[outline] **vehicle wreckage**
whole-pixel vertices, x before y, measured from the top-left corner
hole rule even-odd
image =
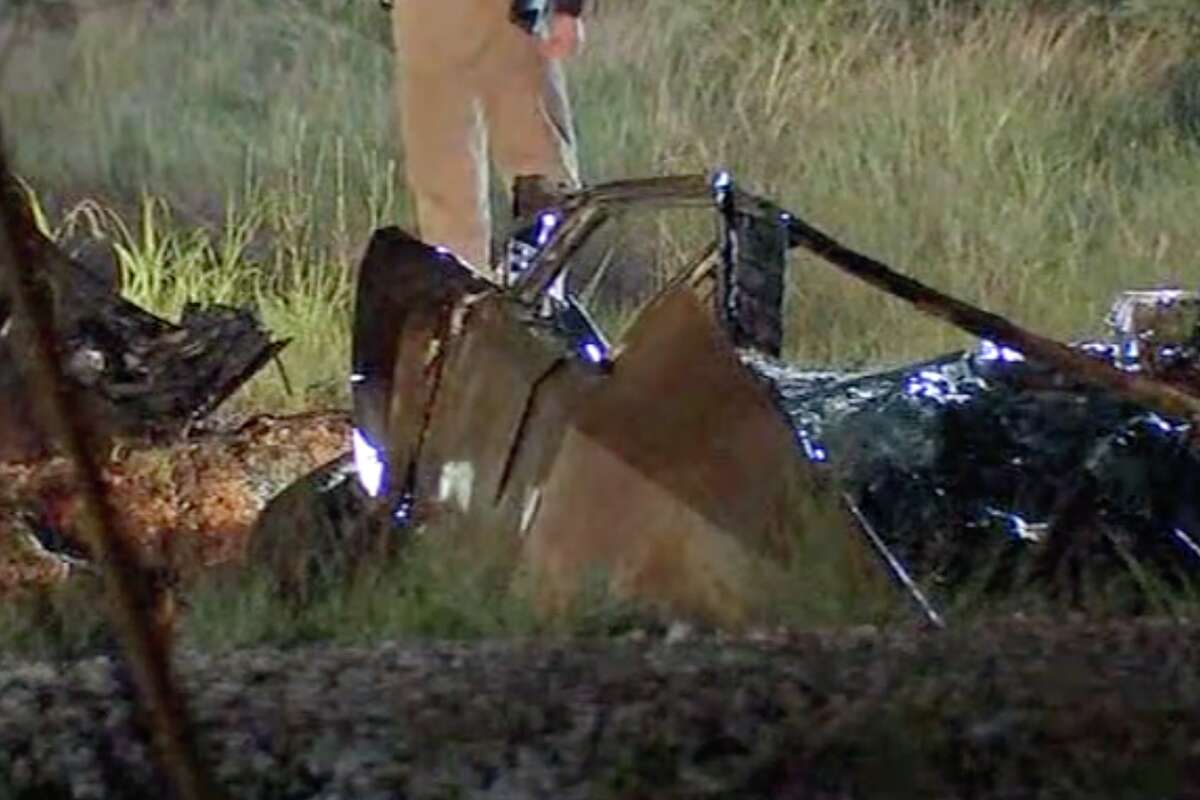
[[[446,524],[510,545],[532,572],[544,607],[561,608],[598,569],[615,592],[732,628],[765,618],[787,585],[808,580],[830,560],[841,565],[837,581],[857,592],[876,591],[890,579],[909,593],[930,623],[941,624],[936,597],[987,567],[992,581],[1009,584],[1018,571],[1055,580],[1078,569],[1080,560],[1152,561],[1164,574],[1187,579],[1200,567],[1199,468],[1192,430],[1200,411],[1200,302],[1195,294],[1166,291],[1128,293],[1117,304],[1112,341],[1062,345],[932,289],[836,242],[795,215],[736,186],[729,173],[626,181],[559,195],[534,178],[518,183],[516,226],[494,277],[394,227],[377,231],[366,249],[358,280],[353,347],[353,453],[285,491],[260,520],[259,551],[292,586],[321,573],[320,553],[289,546],[297,514],[330,520],[333,542]],[[977,337],[978,348],[874,374],[814,373],[782,361],[784,285],[789,251],[800,249]],[[645,215],[679,207],[708,210],[714,217],[715,240],[656,290],[623,331],[596,323],[579,288],[606,279],[586,245],[623,214]]]
[[[795,215],[736,186],[728,173],[618,182],[560,194],[533,178],[517,183],[517,222],[496,273],[486,274],[392,226],[375,232],[359,267],[353,342],[353,433],[340,435],[342,420],[325,420],[295,476],[315,466],[312,454],[347,452],[284,489],[256,487],[235,509],[207,516],[193,503],[158,525],[208,533],[222,559],[243,557],[274,569],[285,592],[303,594],[319,576],[340,576],[348,561],[404,541],[407,531],[456,529],[510,548],[528,568],[545,609],[562,608],[597,572],[619,593],[732,628],[765,619],[798,582],[856,595],[882,594],[899,585],[934,625],[942,594],[984,573],[1001,589],[1028,574],[1055,585],[1087,564],[1133,565],[1169,580],[1190,580],[1200,565],[1196,420],[1200,413],[1200,297],[1183,291],[1130,292],[1117,299],[1110,341],[1060,344],[922,285],[834,241]],[[145,313],[56,249],[26,220],[27,252],[38,252],[65,376],[85,396],[101,438],[139,437],[170,445],[280,349],[245,311],[195,310],[177,326]],[[917,364],[866,374],[806,371],[782,360],[784,287],[794,250],[803,250],[974,335],[979,346]],[[712,241],[650,291],[633,315],[593,314],[594,288],[625,280],[593,246],[623,219],[655,217],[679,207],[711,215]],[[0,448],[8,464],[43,456],[51,443],[31,435],[18,337],[4,306],[4,360]],[[79,538],[72,518],[61,511],[62,477],[52,471],[3,504],[50,549]],[[171,461],[199,464],[185,440]],[[264,453],[282,453],[268,424]],[[303,421],[282,438],[299,442]],[[43,507],[30,517],[27,494]]]

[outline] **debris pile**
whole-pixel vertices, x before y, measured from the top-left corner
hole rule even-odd
[[[250,558],[276,571],[282,590],[305,598],[316,580],[335,579],[397,531],[438,522],[502,541],[530,567],[547,608],[561,608],[598,571],[615,591],[732,628],[764,619],[789,585],[835,573],[838,592],[873,594],[890,573],[940,623],[923,590],[949,589],[982,576],[1001,589],[1020,577],[1077,576],[1082,564],[1151,570],[1158,578],[1188,580],[1200,570],[1200,457],[1194,427],[1200,418],[1200,294],[1169,290],[1125,293],[1114,305],[1108,341],[1062,344],[929,288],[843,245],[720,174],[614,183],[569,194],[527,193],[503,262],[492,276],[393,227],[375,232],[359,270],[351,376],[354,404],[351,424],[335,423],[301,472],[265,468],[275,450],[240,471],[242,488],[264,470],[276,477],[239,501],[238,513],[210,514],[212,495],[190,495],[179,483],[220,484],[192,478],[182,450],[171,457],[170,502],[150,491],[121,495],[121,465],[109,464],[109,487],[150,523],[133,525],[158,537],[185,529],[200,538],[235,529],[241,543],[257,509],[267,505],[250,535]],[[112,289],[39,238],[47,292],[55,299],[55,326],[68,377],[88,397],[102,431],[114,436],[175,434],[216,406],[280,349],[248,314],[231,309],[190,309],[179,324],[169,324],[120,299]],[[780,360],[787,251],[798,248],[979,338],[972,350],[871,374],[804,371]],[[642,307],[627,330],[613,332],[598,324],[576,291],[573,273],[587,270],[585,243],[614,217],[675,207],[705,208],[716,215],[716,240]],[[47,479],[10,478],[23,500],[0,498],[7,525],[70,539],[71,525],[49,470]],[[6,324],[0,343],[0,403],[17,407],[20,353]],[[46,443],[22,441],[23,416],[0,414],[0,454],[29,456]]]
[[[973,350],[866,376],[805,372],[751,355],[746,362],[772,382],[809,458],[825,464],[904,561],[934,585],[955,585],[996,567],[998,580],[1015,577],[1012,562],[1001,568],[994,560],[1019,553],[1033,556],[1030,570],[1049,577],[1069,555],[1085,557],[1095,566],[1103,557],[1142,564],[1163,575],[1200,571],[1200,459],[1191,422],[1170,418],[1113,393],[1072,380],[1010,348],[985,341]],[[1078,350],[1119,367],[1189,387],[1200,381],[1200,304],[1196,295],[1173,292],[1141,292],[1122,295],[1114,306],[1110,341],[1079,343]]]
[[[111,280],[68,256],[37,229],[24,192],[11,176],[0,174],[0,188],[20,212],[16,227],[22,245],[15,252],[27,254],[30,262],[15,265],[31,278],[52,314],[50,324],[64,377],[81,398],[91,433],[101,442],[118,438],[161,438],[178,434],[213,411],[283,349],[286,342],[273,341],[251,311],[221,306],[187,306],[178,324],[159,318],[121,297]],[[55,449],[39,431],[32,399],[25,393],[30,367],[26,337],[34,335],[13,317],[11,300],[0,291],[0,461],[24,460],[46,455]]]
[[[42,431],[38,398],[31,396],[36,338],[47,334],[67,391],[76,400],[105,485],[125,531],[147,553],[160,556],[164,548],[184,545],[203,563],[226,560],[241,550],[246,532],[268,499],[297,477],[342,453],[349,438],[343,414],[332,420],[257,420],[239,430],[197,441],[185,435],[279,353],[286,343],[273,340],[250,310],[189,304],[176,324],[156,316],[119,296],[119,276],[76,260],[38,230],[26,194],[14,178],[0,167],[0,192],[4,192],[6,242],[13,246],[0,255],[0,268],[27,282],[49,317],[34,326],[16,312],[14,299],[0,289],[0,590],[57,580],[88,562],[81,531],[81,482],[53,439]]]
[[[344,454],[350,433],[349,421],[340,413],[316,413],[282,418],[259,417],[235,429],[164,445],[125,448],[100,460],[101,479],[118,516],[121,530],[147,562],[183,570],[239,561],[247,554],[251,532],[263,508],[299,478]],[[0,595],[17,588],[55,583],[81,569],[90,570],[91,556],[84,544],[81,493],[71,464],[58,457],[23,463],[0,463]],[[292,543],[300,533],[294,527],[287,532]]]

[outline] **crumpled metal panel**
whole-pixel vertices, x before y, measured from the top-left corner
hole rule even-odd
[[[464,296],[496,290],[491,283],[452,256],[432,249],[399,228],[392,227],[378,230],[371,239],[361,265],[358,278],[352,363],[354,418],[357,429],[376,448],[386,451],[390,471],[389,482],[382,491],[393,494],[403,491],[408,467],[417,459],[438,377],[438,347],[449,334],[452,310]]]
[[[504,492],[516,459],[529,440],[535,440],[535,446],[553,448],[561,434],[561,425],[551,425],[545,419],[529,425],[529,409],[541,390],[543,381],[567,356],[558,342],[533,335],[517,318],[517,307],[512,301],[493,294],[476,300],[464,298],[456,309],[455,331],[444,340],[437,393],[432,403],[424,445],[416,471],[416,495],[446,507],[461,517],[474,517],[484,524],[498,522]],[[509,508],[504,523],[513,528],[517,523]]]
[[[1191,424],[1168,418],[1102,390],[1069,382],[1056,372],[1017,353],[985,342],[976,349],[868,376],[811,373],[750,356],[746,364],[773,382],[802,442],[823,459],[892,549],[926,586],[952,588],[990,573],[989,585],[1002,591],[1024,574],[1052,577],[1070,550],[1077,565],[1084,559],[1094,575],[1125,570],[1127,558],[1159,578],[1194,580],[1200,570],[1200,464]],[[1124,351],[1117,343],[1078,344],[1079,350],[1119,363]]]
[[[403,302],[389,301],[389,319],[372,341],[356,352],[356,402],[376,403],[381,393],[390,402],[387,448],[390,465],[412,465],[413,515],[477,536],[498,537],[521,554],[547,611],[564,608],[599,570],[617,593],[672,608],[673,612],[734,627],[765,616],[771,592],[784,586],[785,565],[804,526],[805,508],[830,495],[802,455],[767,383],[745,368],[709,306],[687,287],[670,289],[644,310],[605,370],[577,356],[553,330],[535,322],[527,305],[480,282],[456,263],[442,262],[396,238],[405,254]],[[882,577],[869,555],[849,558],[860,574]],[[862,544],[852,532],[832,545],[860,551]],[[389,345],[396,356],[391,372],[380,368]],[[364,412],[355,419],[360,425],[380,419]],[[850,532],[848,516],[842,513],[837,524]]]
[[[526,560],[543,577],[543,599],[551,605],[565,603],[589,573],[602,569],[616,591],[670,607],[675,611],[736,627],[759,617],[767,607],[813,508],[830,496],[796,446],[790,427],[774,404],[767,385],[745,369],[709,310],[689,291],[680,287],[663,295],[642,312],[615,359],[612,374],[579,399],[544,485],[527,533]],[[849,533],[836,546],[858,548],[858,540]],[[853,530],[844,517],[841,530]],[[856,563],[867,570],[867,558]]]

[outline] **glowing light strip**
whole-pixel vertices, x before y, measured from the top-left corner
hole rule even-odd
[[[378,497],[382,489],[386,465],[381,457],[379,452],[356,427],[352,434],[352,444],[353,454],[357,475],[360,482],[367,494],[373,498]]]

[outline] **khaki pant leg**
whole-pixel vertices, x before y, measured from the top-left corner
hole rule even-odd
[[[423,63],[424,53],[417,57],[397,60],[397,92],[408,186],[415,202],[420,237],[429,244],[447,247],[477,268],[489,267],[491,231],[488,189],[487,139],[482,123],[480,96],[470,77],[472,71],[453,64]]]
[[[489,50],[489,68],[482,71],[480,87],[493,156],[509,187],[516,176],[538,174],[577,188],[580,182],[573,123],[565,78],[560,64],[545,59],[538,50],[536,40],[510,24],[499,35],[495,47]]]

